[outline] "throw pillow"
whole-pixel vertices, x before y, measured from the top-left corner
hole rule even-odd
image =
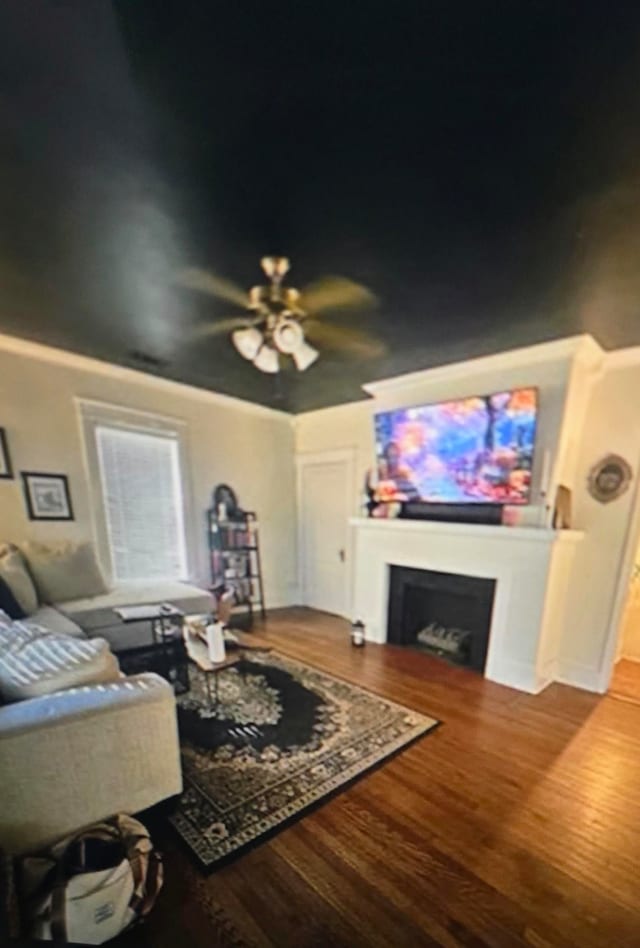
[[[26,614],[15,597],[10,587],[0,575],[0,610],[15,620],[25,618]]]
[[[41,600],[50,603],[58,603],[107,593],[109,589],[97,559],[94,547],[90,542],[75,543],[67,542],[53,546],[29,541],[22,548],[35,582]]]
[[[48,633],[32,638],[25,636],[19,645],[19,632],[10,650],[0,652],[0,692],[5,701],[11,702],[33,698],[74,687],[118,681],[120,677],[119,665],[106,640],[100,638],[84,640]]]
[[[26,643],[51,633],[36,623],[29,624],[21,622],[15,622],[9,619],[5,622],[4,614],[0,612],[0,655],[4,655],[8,653],[20,650]]]
[[[37,610],[39,605],[37,592],[22,555],[18,549],[10,544],[0,544],[0,575],[11,591],[21,610],[27,615],[31,614]]]

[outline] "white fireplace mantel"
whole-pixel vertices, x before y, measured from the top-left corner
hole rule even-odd
[[[564,623],[564,602],[575,546],[584,536],[580,531],[558,531],[529,527],[509,527],[411,520],[352,518],[352,615],[365,623],[367,640],[386,643],[389,585],[389,566],[393,565],[494,579],[496,586],[485,675],[489,679],[536,694],[554,679],[558,648]]]

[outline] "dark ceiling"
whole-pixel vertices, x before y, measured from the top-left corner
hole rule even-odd
[[[4,0],[0,8],[0,330],[143,369],[162,375],[295,412],[358,398],[363,381],[587,330],[607,348],[640,343],[640,4],[614,2],[464,2],[294,2],[174,0]],[[327,351],[306,374],[266,377],[240,358],[226,339],[195,341],[192,328],[211,317],[227,315],[230,307],[175,287],[174,274],[185,265],[207,266],[249,288],[259,278],[258,261],[264,253],[285,253],[292,258],[294,286],[325,273],[341,273],[371,287],[382,301],[375,314],[339,317],[345,324],[368,329],[386,340],[390,354],[375,362],[353,361]]]

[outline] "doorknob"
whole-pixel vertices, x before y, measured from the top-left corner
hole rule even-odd
[[[340,561],[344,563],[346,558],[345,551],[342,547],[338,553]]]

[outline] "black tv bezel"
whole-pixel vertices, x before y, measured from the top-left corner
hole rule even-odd
[[[458,401],[463,401],[470,398],[488,398],[505,392],[512,393],[517,391],[528,390],[535,391],[536,416],[532,458],[532,475],[536,456],[539,430],[540,390],[539,385],[519,385],[509,388],[495,390],[486,394],[480,394],[476,393],[433,401],[402,406],[392,409],[382,410],[374,413],[374,435],[375,447],[374,454],[377,467],[379,459],[377,449],[376,426],[376,420],[379,415],[388,414],[397,411],[405,411],[436,406]],[[532,502],[533,483],[531,483],[527,500],[523,502],[516,502],[512,500],[498,501],[456,501],[422,500],[411,502],[417,505],[451,507],[472,507],[485,506],[495,508],[510,506],[522,508],[530,506]]]

